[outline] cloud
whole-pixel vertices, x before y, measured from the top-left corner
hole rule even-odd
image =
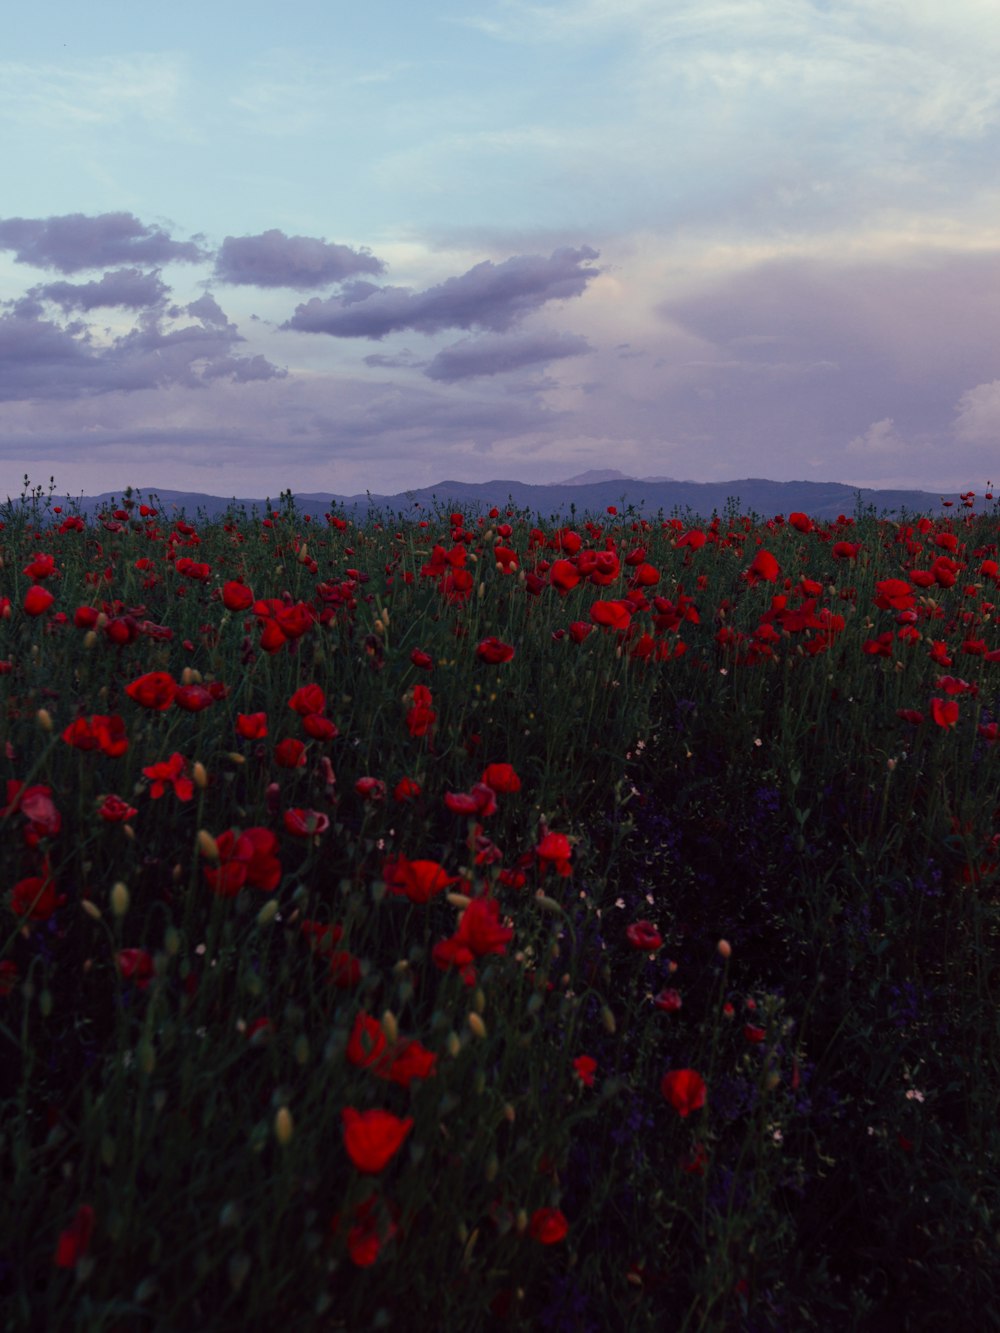
[[[323,300],[315,298],[300,306],[282,328],[342,337],[366,337],[377,341],[393,331],[410,329],[429,334],[452,328],[481,328],[502,332],[549,301],[579,296],[600,270],[583,266],[599,254],[587,245],[578,249],[566,248],[555,250],[548,259],[540,256],[516,256],[497,264],[486,260],[464,273],[418,293],[399,287],[374,288],[366,283],[363,294],[358,290]]]
[[[876,455],[881,457],[907,452],[907,443],[896,431],[892,417],[887,417],[871,424],[864,433],[853,438],[846,446],[846,453],[868,456]]]
[[[161,280],[157,271],[147,273],[135,268],[125,268],[106,272],[100,280],[79,284],[62,281],[35,287],[28,292],[31,298],[52,301],[65,311],[76,310],[85,312],[100,307],[119,307],[137,310],[157,305],[165,299],[170,289]]]
[[[553,360],[581,355],[594,350],[585,337],[568,333],[543,332],[508,335],[491,335],[470,339],[463,339],[438,353],[425,370],[425,375],[434,380],[452,382],[480,376],[491,376],[547,363]]]
[[[122,263],[161,264],[172,262],[198,262],[208,257],[208,253],[192,241],[177,242],[160,226],[146,226],[130,213],[115,212],[92,216],[77,213],[40,219],[15,217],[0,219],[0,249],[15,251],[15,262],[42,268],[53,268],[65,274]]]
[[[331,285],[359,273],[380,274],[385,270],[385,263],[365,249],[355,250],[347,246],[305,236],[287,236],[277,228],[256,235],[225,238],[216,260],[215,277],[224,283],[255,286],[264,288],[287,287],[299,290],[308,290]]]
[[[955,431],[959,439],[966,442],[994,444],[1000,434],[1000,378],[978,385],[962,394],[956,409]]]
[[[213,299],[207,296],[187,308],[199,323],[171,327],[159,311],[149,311],[131,331],[105,344],[96,343],[86,323],[78,321],[63,325],[39,315],[27,304],[0,316],[0,401],[39,400],[65,400],[120,391],[132,391],[178,385],[193,389],[224,377],[240,383],[280,377],[285,373],[262,356],[234,356],[233,348],[245,341],[234,326],[227,322]]]

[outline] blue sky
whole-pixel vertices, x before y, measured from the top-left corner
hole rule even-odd
[[[978,490],[993,478],[1000,426],[1000,8],[989,0],[567,0],[556,3],[287,3],[68,4],[42,1],[6,17],[0,71],[0,495],[19,492],[22,474],[75,494],[135,485],[257,495],[285,489],[388,492],[448,479],[553,481],[595,466],[708,481],[755,476]]]

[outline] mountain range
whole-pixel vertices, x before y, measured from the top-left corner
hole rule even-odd
[[[632,478],[614,469],[591,470],[555,483],[531,484],[513,480],[496,480],[482,483],[445,480],[437,484],[389,495],[371,493],[347,495],[326,492],[294,494],[296,510],[318,518],[332,510],[362,520],[371,510],[410,518],[455,506],[472,512],[511,508],[544,519],[605,515],[611,505],[621,514],[632,512],[648,517],[708,518],[731,510],[764,518],[800,511],[820,521],[872,510],[878,515],[931,514],[961,502],[959,494],[943,495],[919,490],[861,488],[837,482],[777,481],[753,478],[721,482],[694,482],[665,477]],[[134,498],[159,505],[169,517],[217,519],[230,508],[261,512],[279,505],[279,497],[238,498],[171,489],[145,488],[131,491]],[[122,493],[105,492],[94,496],[66,497],[64,502],[54,493],[50,501],[86,514],[100,513],[122,500]]]

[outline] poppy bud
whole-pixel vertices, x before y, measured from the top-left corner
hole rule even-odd
[[[452,1058],[456,1058],[461,1050],[461,1042],[458,1034],[453,1031],[449,1035],[446,1042],[446,1048],[449,1054]]]
[[[206,829],[200,829],[197,835],[197,840],[199,851],[204,858],[216,864],[220,862],[220,855],[218,845],[214,837]]]
[[[110,895],[110,904],[113,915],[119,918],[123,917],[129,909],[130,901],[130,895],[127,887],[123,882],[119,881],[113,885]]]
[[[36,711],[36,720],[40,728],[46,732],[52,732],[54,724],[51,715],[47,709],[42,708]]]
[[[724,960],[728,960],[731,956],[732,950],[730,943],[724,939],[720,939],[717,945],[717,950],[719,954]]]
[[[477,1038],[485,1039],[487,1035],[486,1025],[480,1015],[474,1011],[470,1011],[467,1015],[467,1022],[470,1029]]]
[[[81,905],[86,914],[94,920],[102,920],[102,914],[98,906],[88,899],[82,899]]]
[[[91,629],[86,632],[83,641],[83,648],[90,651],[96,644],[98,637],[96,632],[92,629]]]
[[[616,1022],[615,1017],[611,1009],[606,1006],[602,1010],[601,1015],[602,1021],[606,1031],[612,1035],[616,1032]]]
[[[208,784],[208,776],[207,771],[204,766],[200,761],[196,761],[192,767],[192,779],[195,785],[200,789],[204,790]]]
[[[257,924],[262,927],[269,925],[277,916],[279,909],[279,905],[277,899],[270,899],[260,910],[257,916]]]
[[[473,1005],[477,1013],[481,1014],[484,1013],[486,1005],[486,998],[482,988],[477,988],[473,997]]]
[[[399,1033],[398,1022],[392,1011],[387,1009],[382,1016],[381,1024],[382,1030],[387,1040],[390,1044],[394,1044],[398,1041]]]
[[[284,1147],[290,1143],[294,1130],[293,1118],[287,1106],[281,1106],[276,1113],[274,1121],[274,1133],[279,1144]]]

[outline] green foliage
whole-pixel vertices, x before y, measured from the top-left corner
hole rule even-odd
[[[699,528],[691,515],[651,524],[633,514],[535,526],[529,514],[303,519],[289,490],[263,513],[190,523],[129,492],[94,525],[57,511],[27,483],[0,513],[0,739],[3,745],[0,934],[0,1295],[13,1327],[84,1330],[206,1328],[597,1328],[686,1329],[985,1327],[998,1303],[998,827],[996,517],[890,522],[867,512],[821,527],[727,515]],[[343,1112],[389,1112],[404,1138],[384,1162],[366,1166]],[[690,1071],[697,1082],[668,1096],[667,1071]],[[577,569],[559,593],[554,562]]]

